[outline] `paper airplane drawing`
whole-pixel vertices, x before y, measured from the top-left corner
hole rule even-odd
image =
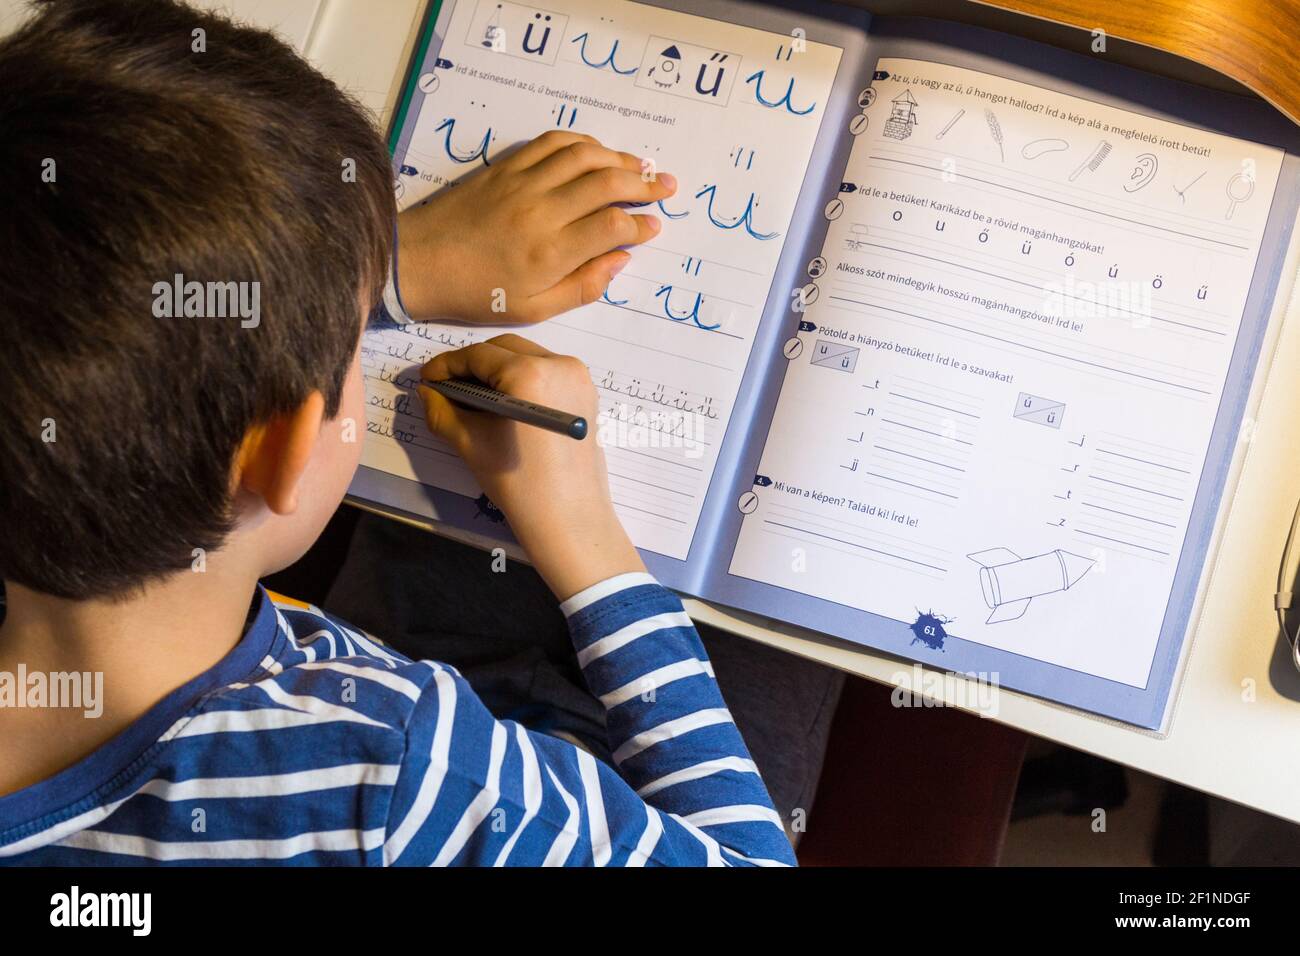
[[[992,624],[1018,619],[1024,614],[1033,598],[1069,589],[1091,569],[1095,562],[1091,559],[1058,549],[1038,556],[1023,558],[1006,548],[996,548],[967,555],[980,566],[980,582],[984,598],[992,613],[985,623]]]

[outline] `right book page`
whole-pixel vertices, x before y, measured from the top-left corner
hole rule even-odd
[[[1188,608],[1172,608],[1179,562],[1202,560],[1205,535],[1192,532],[1197,508],[1215,504],[1202,479],[1224,472],[1211,439],[1240,423],[1220,420],[1226,391],[1251,344],[1240,333],[1285,153],[1276,149],[974,70],[915,59],[880,59],[838,198],[828,200],[828,235],[805,292],[802,331],[784,350],[790,360],[729,574],[879,616],[855,639],[911,654],[952,669],[1001,668],[1004,683],[1151,726],[1158,725],[1169,681],[1149,697],[1158,653],[1175,656],[1182,635],[1160,646],[1170,614],[1185,627]]]

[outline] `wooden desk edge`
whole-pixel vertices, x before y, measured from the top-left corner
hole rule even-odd
[[[1107,35],[1168,52],[1208,67],[1241,84],[1286,115],[1294,123],[1300,124],[1300,72],[1292,68],[1288,38],[1300,37],[1300,3],[1295,0],[1259,0],[1249,5],[1236,0],[1149,0],[1141,4],[1099,0],[973,0],[982,5],[1086,30],[1103,29]]]

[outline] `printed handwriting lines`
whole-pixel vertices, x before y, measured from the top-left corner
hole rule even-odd
[[[959,333],[967,333],[1002,343],[1015,349],[1024,349],[1100,370],[1130,377],[1208,397],[1213,393],[1208,390],[1173,382],[1127,370],[1116,368],[1055,351],[1029,345],[999,336],[905,311],[841,296],[831,295],[830,299],[848,304],[844,308],[848,311],[861,312],[862,308],[852,308],[851,306],[874,308],[941,326]]]
[[[586,327],[557,319],[550,319],[548,324],[616,342],[625,347],[631,345],[638,349],[664,355],[727,372],[735,371],[728,366],[708,362],[702,359],[675,351],[657,348],[637,343],[629,343],[625,337],[612,335],[595,331]]]
[[[1183,483],[1167,473],[1153,475],[1152,471],[1141,468],[1127,468],[1113,462],[1097,462],[1093,467],[1106,472],[1099,475],[1094,472],[1088,472],[1088,477],[1112,485],[1118,485],[1128,489],[1179,502],[1185,499],[1179,494],[1173,494],[1183,489]],[[1170,484],[1170,479],[1174,479],[1174,484]]]
[[[1096,452],[1112,457],[1126,459],[1130,461],[1137,462],[1158,468],[1165,469],[1187,475],[1191,474],[1190,470],[1138,457],[1099,447]]]
[[[648,243],[638,247],[638,252],[645,251],[651,251],[665,254],[675,260],[693,259],[707,265],[738,272],[759,278],[769,278],[771,272],[748,269],[742,266],[698,256],[693,253],[677,250],[655,243]]]
[[[872,448],[888,453],[932,465],[962,474],[966,472],[964,468],[912,453],[894,447],[877,444],[873,444]]]
[[[681,319],[675,319],[661,312],[657,313],[633,307],[624,303],[618,303],[602,298],[599,303],[609,307],[667,322],[676,327],[685,328],[700,332],[718,335],[735,340],[747,341],[749,337],[715,328],[709,328]]]
[[[959,390],[947,385],[940,385],[931,381],[926,381],[902,374],[896,374],[893,379],[902,387],[925,393],[930,393],[935,397],[954,405],[964,405],[969,408],[980,409],[984,402],[980,396]]]
[[[1190,474],[1197,464],[1197,455],[1182,449],[1160,444],[1144,438],[1137,438],[1113,432],[1103,431],[1097,433],[1103,443],[1122,453],[1152,460],[1151,465],[1162,461],[1166,464],[1178,466],[1175,470],[1185,470]]]
[[[927,501],[935,500],[924,495],[937,495],[941,504],[955,503],[960,497],[954,493],[935,489],[926,484],[911,481],[877,472],[866,472],[867,477],[878,479],[877,481],[866,481],[866,483],[879,487],[888,488],[906,494],[910,494]],[[880,484],[881,480],[889,484]]]
[[[1147,555],[1134,555],[1134,557],[1148,557],[1148,555],[1158,555],[1165,558],[1169,557],[1169,551],[1163,551],[1157,548],[1151,548],[1147,545],[1140,545],[1133,541],[1128,541],[1124,538],[1105,535],[1079,528],[1075,535],[1085,535],[1092,540],[1093,546],[1098,541],[1108,541],[1112,544],[1125,546],[1125,548],[1135,548],[1141,551],[1147,551]]]
[[[1185,500],[1166,484],[1155,487],[1150,479],[1138,478],[1130,479],[1127,473],[1104,475],[1089,473],[1090,488],[1085,492],[1088,500],[1079,503],[1090,510],[1082,518],[1088,523],[1077,528],[1077,533],[1090,538],[1131,549],[1128,553],[1149,557],[1169,557],[1174,548],[1177,525],[1166,509]]]
[[[704,473],[704,468],[698,465],[694,465],[679,459],[661,457],[644,450],[617,446],[605,447],[606,457],[612,460],[624,455],[635,455],[647,458],[662,465],[669,465],[699,473]]]
[[[932,305],[912,290],[887,285],[857,284],[859,288],[842,288],[843,283],[836,282],[832,292],[852,297],[872,298],[872,305],[906,307],[928,306],[934,319],[965,323],[964,328],[973,331],[986,331],[991,335],[1000,333],[1028,347],[1035,346],[1050,349],[1061,349],[1064,353],[1086,360],[1119,367],[1160,378],[1171,378],[1194,387],[1210,387],[1216,382],[1213,376],[1186,363],[1181,365],[1152,358],[1144,352],[1138,353],[1096,344],[1091,341],[1063,338],[1053,332],[1040,329],[1035,321],[1004,316],[998,312],[978,308],[978,303],[950,303],[941,299],[942,305]]]
[[[762,308],[765,303],[761,302],[754,304],[728,298],[711,292],[702,293],[708,300],[725,302],[737,307],[749,310],[757,310]],[[635,279],[656,287],[667,285],[679,288],[670,281],[637,274],[626,271],[620,274],[619,279]],[[684,287],[679,287],[683,293],[698,291]]]
[[[991,311],[976,308],[976,304],[944,302],[940,305],[931,306],[933,319],[967,323],[964,327],[971,331],[986,331],[991,335],[1000,333],[1028,347],[1036,346],[1051,350],[1059,348],[1065,353],[1082,359],[1120,367],[1160,378],[1175,379],[1194,387],[1210,387],[1216,382],[1213,376],[1187,364],[1180,365],[1152,358],[1144,352],[1140,354],[1087,341],[1066,339],[1038,328],[1038,323],[1025,319],[1019,320]],[[882,307],[930,305],[929,301],[920,303],[915,292],[890,286],[868,285],[860,289],[840,289],[838,283],[833,291],[846,293],[850,298],[856,295],[873,297],[871,303]],[[971,316],[979,322],[969,322]]]
[[[869,539],[877,542],[887,549],[904,553],[932,564],[947,564],[951,559],[953,552],[942,547],[888,531],[877,521],[868,527],[850,517],[833,519],[818,511],[807,510],[775,500],[767,508],[768,512],[784,521],[793,522],[815,529]]]
[[[1042,284],[1035,284],[973,266],[888,245],[858,240],[856,246],[868,246],[973,272],[985,277],[1025,287],[1042,299],[1044,290]],[[1052,294],[1084,304],[1103,313],[1099,318],[1118,319],[1109,312],[1123,312],[1138,320],[1159,322],[1217,336],[1225,336],[1224,331],[1154,315],[1149,316],[1109,303],[1101,304],[1082,296],[1068,294],[1062,289]]]
[[[615,509],[619,512],[628,511],[635,513],[632,517],[640,517],[642,521],[647,516],[664,519],[683,526],[691,523],[686,519],[670,515],[651,509],[635,506],[623,500],[617,495],[613,495]],[[658,522],[646,522],[654,525]],[[668,527],[663,525],[659,527]]]
[[[693,501],[697,496],[694,492],[675,489],[648,479],[635,477],[610,470],[609,474],[610,478],[645,486],[664,493],[680,496]]]
[[[1171,529],[1176,529],[1177,525],[1171,522],[1163,521],[1147,516],[1140,515],[1132,512],[1104,506],[1093,501],[1079,501],[1081,506],[1140,521],[1148,524]]]
[[[904,562],[908,565],[938,572],[940,576],[946,573],[946,568],[910,558],[888,551],[838,537],[809,530],[809,529],[763,518],[765,524],[789,530],[818,539],[844,544],[866,554],[859,555],[867,557],[878,556]],[[779,535],[788,539],[791,535]],[[832,549],[844,553],[841,549]]]
[[[969,453],[965,448],[955,448],[950,446],[947,440],[928,439],[923,435],[917,435],[901,430],[878,436],[881,442],[887,443],[889,449],[898,453],[906,452],[912,455],[918,455],[925,459],[932,459],[934,464],[944,465],[949,470],[964,470]]]
[[[974,419],[979,420],[980,416],[973,412],[962,410],[951,405],[947,405],[929,401],[905,394],[890,390],[889,395],[895,397],[908,401],[928,406],[937,409],[946,411]]]
[[[974,268],[983,267],[1006,270],[1006,275],[991,271],[987,276],[1014,282],[1042,292],[1046,283],[1059,284],[1062,276],[1059,271],[1037,265],[1027,261],[1012,264],[1017,257],[1013,255],[1009,261],[1007,256],[945,238],[946,232],[922,236],[903,229],[897,229],[887,226],[873,226],[871,231],[874,235],[934,252],[937,246],[950,251],[954,261],[937,259],[937,263]],[[1165,300],[1160,306],[1175,321],[1199,322],[1212,328],[1222,328],[1233,321],[1233,316],[1199,305],[1194,308]],[[900,250],[883,245],[882,248],[915,255],[915,248]],[[1146,313],[1138,313],[1137,318],[1146,318]],[[1106,279],[1119,278],[1108,274]]]
[[[710,407],[704,410],[696,408],[683,407],[673,402],[652,397],[642,397],[630,395],[617,387],[596,382],[597,388],[609,395],[608,401],[610,405],[618,405],[624,407],[631,405],[649,405],[685,416],[702,419],[706,424],[718,421],[720,417],[716,410]]]

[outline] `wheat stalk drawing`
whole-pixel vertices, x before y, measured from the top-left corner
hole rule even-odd
[[[990,131],[992,138],[999,148],[1001,162],[1005,162],[1004,141],[1003,133],[999,122],[992,110],[986,109],[984,112]]]

